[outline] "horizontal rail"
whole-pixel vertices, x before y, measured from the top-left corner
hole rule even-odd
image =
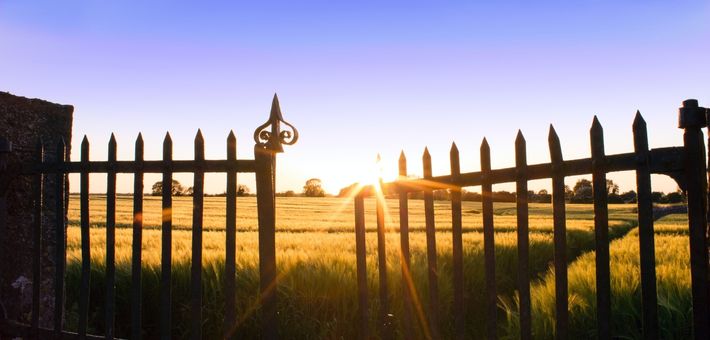
[[[383,184],[383,193],[392,194],[400,192],[415,192],[435,189],[447,189],[447,186],[456,187],[481,186],[484,175],[480,172],[474,172],[462,173],[455,177],[450,175],[438,176],[425,179],[401,179]],[[656,148],[649,152],[649,162],[651,173],[658,174],[667,174],[684,170],[684,152],[683,147]],[[624,154],[610,155],[606,156],[606,161],[603,167],[607,173],[612,172],[635,170],[640,160],[636,153],[622,153]],[[563,161],[560,170],[565,177],[588,174],[593,174],[593,162],[591,158],[571,160]],[[516,181],[520,170],[515,167],[490,170],[488,180],[493,184],[507,183]],[[553,165],[549,163],[529,165],[523,170],[528,180],[533,180],[551,178],[553,174]],[[372,187],[365,187],[362,191],[365,196],[373,195]]]
[[[42,328],[33,329],[32,326],[9,320],[0,320],[0,336],[4,336],[19,337],[27,339],[63,339],[72,340],[81,338],[78,333],[66,331],[62,331],[58,337],[56,332],[53,330]],[[107,338],[104,336],[86,334],[83,339],[94,340],[101,340]]]
[[[102,161],[92,161],[85,164],[81,162],[51,163],[40,163],[28,164],[22,167],[20,174],[27,175],[41,173],[79,173],[85,171],[91,173],[107,173],[110,171],[118,173],[134,173],[137,171],[145,173],[161,173],[165,171],[176,172],[193,172],[198,168],[207,173],[234,171],[242,173],[255,172],[255,160],[206,160],[202,161],[188,160],[176,160],[172,161],[154,160],[148,161],[118,161],[114,162]]]

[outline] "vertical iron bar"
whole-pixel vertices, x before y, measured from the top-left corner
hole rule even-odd
[[[171,339],[171,307],[172,309],[171,296],[172,242],[172,141],[168,132],[164,138],[163,149],[163,157],[164,167],[162,177],[162,234],[161,279],[160,286],[161,306],[160,329],[161,339],[166,340]]]
[[[409,242],[409,226],[408,203],[408,196],[407,192],[403,191],[399,193],[400,240],[402,283],[402,290],[404,306],[404,314],[403,321],[404,337],[407,339],[414,339],[413,316],[413,309],[412,298],[414,293],[411,272],[411,258]],[[404,152],[402,151],[399,158],[398,171],[400,177],[404,179],[407,175],[407,167],[406,158]]]
[[[355,225],[356,258],[357,266],[358,298],[358,339],[362,340],[369,339],[368,323],[369,313],[367,272],[366,253],[366,242],[365,238],[366,234],[365,224],[364,199],[362,194],[358,193],[354,201]]]
[[[658,339],[657,299],[655,265],[655,254],[653,220],[653,214],[651,196],[651,184],[649,160],[649,150],[647,136],[646,123],[638,110],[633,124],[634,146],[638,159],[636,174],[637,180],[637,193],[638,218],[641,282],[643,326],[642,332],[644,339]]]
[[[275,239],[275,198],[274,194],[275,186],[274,180],[275,154],[268,150],[255,146],[256,178],[259,232],[258,236],[259,242],[259,260],[260,276],[262,336],[266,340],[276,339],[278,335],[276,314],[277,310],[277,281]]]
[[[548,139],[552,169],[552,185],[553,195],[552,199],[553,207],[553,231],[554,253],[556,312],[555,339],[567,339],[568,335],[568,288],[567,267],[566,244],[566,229],[565,196],[563,164],[563,160],[559,138],[551,124]]]
[[[192,238],[192,255],[191,278],[191,305],[192,339],[202,339],[202,248],[203,214],[204,162],[205,158],[204,149],[204,139],[200,130],[198,130],[194,143],[195,160],[197,164],[194,172],[193,193],[193,215]]]
[[[33,194],[34,201],[33,222],[33,247],[32,264],[33,268],[32,305],[31,325],[34,332],[34,336],[38,337],[39,318],[40,298],[41,272],[42,240],[41,241],[42,229],[43,193],[43,182],[44,178],[42,172],[38,172],[34,177]],[[40,140],[37,145],[36,162],[41,164],[44,160],[44,152],[42,140]]]
[[[236,272],[236,195],[237,188],[236,155],[236,137],[231,130],[227,140],[227,160],[233,165],[226,173],[227,178],[226,199],[226,249],[224,290],[225,288],[225,306],[224,337],[227,339],[233,338],[235,332],[236,320],[235,274]]]
[[[484,234],[485,279],[486,283],[486,331],[488,339],[497,339],[497,298],[495,272],[495,249],[492,192],[492,185],[490,176],[491,172],[490,147],[484,137],[480,149],[480,153],[482,185],[481,184],[482,196],[483,230]]]
[[[424,191],[424,197],[425,219],[427,247],[428,273],[429,295],[429,328],[433,339],[439,339],[438,312],[439,314],[439,299],[437,259],[436,241],[435,218],[433,199],[433,188],[426,188]],[[432,168],[431,157],[427,148],[425,148],[423,156],[423,173],[425,179],[431,179],[432,175]]]
[[[56,267],[55,276],[54,326],[54,332],[57,337],[61,336],[63,322],[64,308],[64,278],[66,262],[66,222],[65,195],[66,173],[59,171],[56,176],[56,189],[55,193],[56,201],[55,214],[56,212],[55,230],[56,234],[55,247],[55,263]],[[62,137],[57,144],[56,155],[56,161],[58,166],[62,166],[66,159],[66,146]]]
[[[389,319],[390,308],[389,299],[387,271],[386,234],[384,216],[384,197],[379,194],[375,196],[376,202],[376,214],[377,230],[378,260],[379,288],[379,297],[380,301],[379,310],[379,327],[382,339],[393,339],[391,323]]]
[[[608,195],[606,173],[606,162],[604,146],[603,129],[599,121],[595,115],[590,132],[593,173],[594,217],[595,239],[596,270],[597,327],[599,339],[611,339],[610,326],[611,319],[610,282],[610,264],[608,226]]]
[[[144,145],[142,135],[140,132],[135,143],[135,160],[137,164],[136,170],[134,173],[133,206],[133,226],[132,257],[131,312],[131,339],[141,339],[142,335],[142,240],[143,218],[143,204],[144,174],[142,168],[144,157]]]
[[[451,210],[452,218],[452,245],[453,267],[453,282],[454,294],[453,303],[454,325],[454,338],[460,340],[465,338],[464,280],[463,269],[462,210],[462,197],[461,188],[457,187],[450,189]],[[460,164],[459,151],[455,143],[452,143],[450,151],[450,169],[452,178],[456,180],[460,174]]]
[[[693,305],[693,333],[695,339],[710,339],[710,331],[708,322],[710,317],[710,312],[708,308],[708,268],[707,237],[706,233],[707,223],[707,203],[706,199],[707,189],[707,171],[705,163],[705,151],[704,138],[701,128],[706,125],[705,109],[699,108],[696,100],[685,100],[679,111],[679,127],[684,129],[685,170],[688,204],[688,217],[690,244],[691,278]]]
[[[105,335],[106,339],[113,339],[114,335],[115,305],[115,221],[116,199],[116,174],[115,167],[117,147],[116,140],[113,132],[109,141],[108,156],[107,188],[106,201],[106,296]]]
[[[80,176],[80,208],[81,232],[82,260],[81,281],[79,307],[79,315],[78,332],[79,338],[85,338],[88,324],[88,315],[90,284],[90,269],[91,263],[90,248],[91,250],[90,241],[89,206],[89,172],[88,168],[89,162],[89,142],[85,135],[81,145],[81,158],[82,168]]]
[[[521,131],[519,129],[515,142],[516,170],[517,174],[516,185],[517,234],[518,260],[518,280],[519,302],[520,334],[520,340],[529,340],[532,338],[531,319],[530,282],[529,257],[529,220],[528,195],[526,142]]]

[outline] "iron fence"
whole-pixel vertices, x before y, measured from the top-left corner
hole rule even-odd
[[[163,339],[171,339],[172,273],[172,185],[173,174],[183,172],[194,173],[190,302],[190,338],[202,339],[203,320],[202,315],[202,249],[204,178],[205,173],[226,173],[226,210],[224,300],[224,338],[235,337],[236,318],[235,311],[236,205],[238,173],[254,173],[256,178],[258,218],[261,329],[264,339],[277,338],[276,299],[275,198],[275,171],[276,153],[283,152],[283,145],[293,145],[298,139],[298,131],[283,119],[277,97],[274,95],[269,120],[254,131],[254,159],[237,159],[236,138],[232,131],[227,138],[225,160],[205,160],[203,133],[198,131],[194,141],[194,160],[174,160],[171,135],[166,134],[163,144],[163,160],[144,160],[144,141],[139,133],[135,143],[135,159],[131,161],[116,160],[117,143],[113,135],[108,143],[108,161],[93,161],[89,159],[90,142],[85,136],[81,144],[80,161],[76,162],[66,160],[68,151],[63,140],[48,151],[42,141],[38,143],[35,161],[7,166],[2,173],[3,177],[29,176],[33,178],[34,207],[33,254],[32,282],[40,282],[41,241],[43,211],[49,207],[43,206],[43,186],[49,177],[57,178],[53,190],[57,196],[55,210],[60,217],[55,219],[56,238],[54,292],[55,296],[53,330],[39,327],[40,292],[38,283],[33,285],[31,319],[29,325],[6,319],[1,320],[0,334],[33,338],[63,338],[114,339],[116,286],[115,257],[116,200],[116,174],[121,173],[133,174],[134,180],[131,268],[131,313],[130,338],[139,340],[144,334],[142,323],[142,250],[144,173],[162,173],[162,207],[159,335]],[[106,278],[105,335],[88,335],[91,268],[91,251],[89,197],[89,174],[106,173]],[[65,215],[68,198],[66,187],[69,173],[80,173],[81,271],[77,334],[64,329],[65,311],[66,220]],[[45,161],[45,151],[54,153],[56,161]],[[283,131],[281,124],[288,126]]]
[[[517,284],[521,339],[532,339],[531,316],[529,231],[527,186],[529,180],[550,179],[552,187],[555,311],[554,335],[558,339],[568,339],[569,323],[565,194],[564,178],[568,176],[591,174],[593,178],[597,327],[597,336],[601,339],[611,339],[611,321],[609,233],[606,173],[631,170],[636,172],[638,229],[639,236],[642,313],[642,334],[645,339],[659,338],[658,307],[655,266],[653,214],[651,196],[651,173],[671,176],[687,194],[692,286],[693,332],[695,339],[710,339],[710,318],[708,289],[707,206],[708,197],[705,146],[701,129],[707,125],[709,110],[698,106],[697,100],[685,100],[679,111],[679,127],[684,130],[684,146],[649,149],[646,123],[638,111],[633,124],[634,152],[606,156],[604,149],[603,128],[595,116],[590,130],[591,158],[563,160],[560,141],[554,128],[550,126],[548,141],[550,162],[542,164],[527,164],[525,139],[520,130],[515,141],[515,167],[491,169],[490,148],[485,138],[480,147],[480,171],[461,173],[458,147],[453,143],[450,153],[450,175],[432,177],[431,156],[426,148],[422,157],[423,179],[407,178],[407,162],[403,151],[399,160],[399,178],[393,182],[363,188],[355,197],[354,202],[360,338],[365,339],[373,335],[388,339],[395,337],[394,323],[389,301],[383,196],[396,195],[399,199],[399,224],[402,276],[410,272],[411,258],[409,246],[409,194],[423,192],[426,234],[426,248],[428,279],[426,332],[424,338],[441,339],[440,323],[437,315],[440,303],[439,293],[433,191],[443,189],[450,190],[452,226],[453,335],[457,339],[471,338],[472,334],[466,334],[464,292],[461,191],[463,187],[481,186],[484,254],[486,337],[494,340],[498,335],[498,313],[495,271],[495,238],[492,184],[515,182],[516,198],[517,224]],[[379,289],[377,318],[378,329],[373,332],[369,330],[370,308],[368,298],[366,239],[364,198],[378,195],[376,206]],[[404,314],[401,318],[404,338],[412,338],[414,333],[412,286],[403,278]]]

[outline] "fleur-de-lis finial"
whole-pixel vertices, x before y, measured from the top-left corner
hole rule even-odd
[[[275,153],[279,153],[283,152],[283,145],[294,145],[298,139],[298,132],[295,127],[283,119],[277,95],[275,93],[273,100],[269,119],[255,130],[254,135],[256,146]],[[285,124],[288,129],[281,131],[281,123]]]

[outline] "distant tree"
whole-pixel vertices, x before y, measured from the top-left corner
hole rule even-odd
[[[436,190],[432,191],[433,200],[448,200],[450,196],[448,190]]]
[[[668,203],[663,201],[665,201],[664,193],[662,192],[655,191],[651,193],[651,201],[655,203]]]
[[[482,197],[480,193],[464,190],[462,190],[462,200],[465,201],[474,201],[478,202],[482,201]],[[412,194],[411,192],[410,195]]]
[[[492,193],[492,200],[496,202],[515,202],[516,198],[515,193],[510,192],[506,191],[497,191]]]
[[[349,197],[353,192],[359,185],[358,183],[354,183],[341,189],[340,190],[338,194],[338,197]]]
[[[566,201],[570,201],[574,195],[574,191],[567,185],[565,185],[564,188],[565,193],[565,197]]]
[[[684,202],[684,196],[682,192],[678,191],[674,192],[672,192],[665,195],[664,199],[665,203],[669,203],[671,204]]]
[[[631,190],[623,193],[619,195],[620,199],[624,202],[622,203],[636,203],[637,201],[637,195],[635,191]]]
[[[547,190],[545,189],[540,189],[536,195],[536,198],[534,202],[541,203],[550,203],[551,201],[551,196]]]
[[[606,182],[607,193],[610,194],[619,194],[619,186],[609,179],[607,179]]]
[[[621,196],[618,194],[613,194],[613,193],[608,195],[608,203],[612,204],[616,204],[625,203]]]
[[[171,195],[174,196],[181,196],[184,194],[185,190],[183,186],[179,183],[179,181],[173,179],[172,182]],[[151,192],[153,196],[158,196],[162,195],[163,186],[162,181],[159,181],[154,183],[151,189]]]
[[[295,197],[296,195],[294,191],[293,190],[289,190],[284,193],[284,197]]]
[[[191,185],[191,187],[188,187],[185,191],[184,189],[183,195],[188,196],[193,196],[194,194],[194,189]]]
[[[591,203],[593,200],[593,193],[592,182],[587,179],[579,179],[576,183],[573,189],[573,194],[569,202],[576,203]]]
[[[306,197],[325,197],[325,191],[322,187],[322,183],[320,179],[316,178],[312,178],[307,181],[303,188],[303,192]]]
[[[237,189],[237,196],[246,196],[248,195],[250,191],[249,187],[243,184],[238,184]]]

